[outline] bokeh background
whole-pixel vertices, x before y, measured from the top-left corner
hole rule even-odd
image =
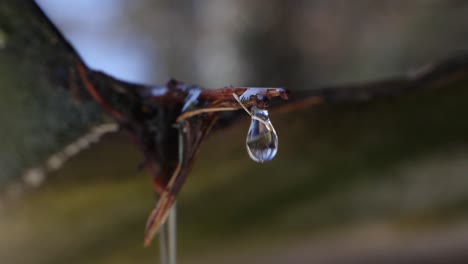
[[[232,127],[213,134],[202,148],[192,173],[179,198],[179,254],[181,263],[410,263],[424,260],[445,263],[465,263],[468,238],[468,123],[463,117],[467,94],[465,84],[445,91],[375,103],[309,109],[271,117],[281,140],[278,157],[271,163],[257,164],[248,159],[244,144],[249,122],[246,118]],[[90,65],[124,80],[143,83],[164,83],[171,77],[210,88],[223,87],[228,85],[286,87],[293,91],[386,78],[408,73],[422,65],[468,51],[468,1],[281,1],[277,0],[239,1],[217,0],[185,1],[123,0],[81,1],[42,0],[37,1]],[[125,133],[113,133],[76,155],[36,188],[6,188],[8,198],[0,202],[0,259],[2,263],[158,263],[157,243],[147,250],[142,247],[143,231],[147,216],[155,201],[149,174],[136,169],[143,159]],[[15,125],[15,116],[1,113],[2,124]],[[3,149],[2,158],[15,159],[21,154]],[[34,115],[20,121],[34,123]],[[17,175],[0,175],[14,180]],[[36,141],[44,141],[39,133]]]

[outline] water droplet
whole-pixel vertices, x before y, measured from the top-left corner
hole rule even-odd
[[[263,162],[272,160],[276,155],[278,148],[278,137],[274,128],[268,116],[268,110],[260,109],[255,106],[251,108],[252,115],[256,118],[252,118],[246,141],[247,150],[250,158],[256,162],[263,163]],[[257,120],[259,119],[263,121]]]

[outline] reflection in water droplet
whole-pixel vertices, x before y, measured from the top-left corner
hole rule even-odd
[[[266,110],[260,109],[255,106],[251,108],[252,115],[259,119],[252,118],[250,127],[247,136],[246,144],[248,153],[251,159],[257,162],[261,163],[272,160],[275,156],[277,152],[278,148],[278,137],[268,116],[268,111]],[[258,119],[264,120],[263,122],[259,120]]]

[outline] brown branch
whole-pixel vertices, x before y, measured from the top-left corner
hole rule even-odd
[[[48,41],[44,46],[49,46],[55,51],[49,59],[57,69],[50,68],[50,80],[55,83],[61,80],[53,73],[63,69],[68,69],[79,74],[81,81],[66,79],[64,81],[70,84],[65,87],[79,87],[81,92],[89,98],[101,102],[106,101],[104,108],[118,115],[129,115],[129,108],[140,107],[141,94],[149,94],[154,86],[136,83],[125,82],[112,77],[102,72],[95,71],[86,66],[77,52],[36,4],[32,1],[26,1],[28,4],[17,4],[17,1],[10,0],[10,6],[15,6],[23,14],[28,17],[30,24],[35,24],[35,34]],[[292,91],[290,103],[276,107],[275,112],[286,112],[309,107],[326,104],[332,105],[336,104],[366,102],[381,98],[399,96],[409,92],[424,90],[439,86],[443,83],[456,80],[468,74],[468,54],[461,55],[438,62],[431,63],[422,67],[403,76],[382,80],[365,82],[361,83],[318,88],[307,90],[291,89]],[[239,108],[232,96],[232,92],[239,95],[249,87],[228,88],[202,91],[200,98],[213,104],[209,107],[232,109]],[[186,93],[177,90],[181,84],[177,82],[169,82],[167,86],[172,86],[174,93],[179,93],[171,98],[166,96],[159,98],[166,101],[184,101]],[[278,94],[274,88],[270,90],[271,95],[268,99],[279,96],[284,99],[288,96],[283,92]],[[186,113],[185,116],[191,116],[205,111],[199,109],[192,113]],[[154,103],[163,103],[158,98],[153,98]],[[225,125],[231,122],[228,118],[224,118]],[[247,105],[262,103],[250,101]],[[86,78],[83,73],[82,66],[86,72]],[[91,83],[95,90],[89,88]],[[184,85],[183,89],[191,89]],[[233,120],[236,116],[230,116]]]
[[[331,105],[367,102],[382,98],[389,98],[403,95],[408,93],[421,92],[436,88],[441,87],[448,83],[457,81],[468,76],[468,54],[461,54],[458,56],[452,57],[440,62],[435,62],[422,66],[418,70],[409,72],[405,76],[401,76],[384,80],[380,80],[354,84],[326,87],[302,91],[295,90],[291,95],[290,103],[281,106],[275,111],[282,112],[286,112],[326,104]]]

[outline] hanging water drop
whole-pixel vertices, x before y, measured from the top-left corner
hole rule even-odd
[[[274,128],[268,116],[268,110],[260,109],[255,106],[254,105],[251,109],[252,118],[246,141],[247,150],[250,158],[256,162],[263,163],[263,162],[272,160],[276,155],[278,148],[278,137]]]

